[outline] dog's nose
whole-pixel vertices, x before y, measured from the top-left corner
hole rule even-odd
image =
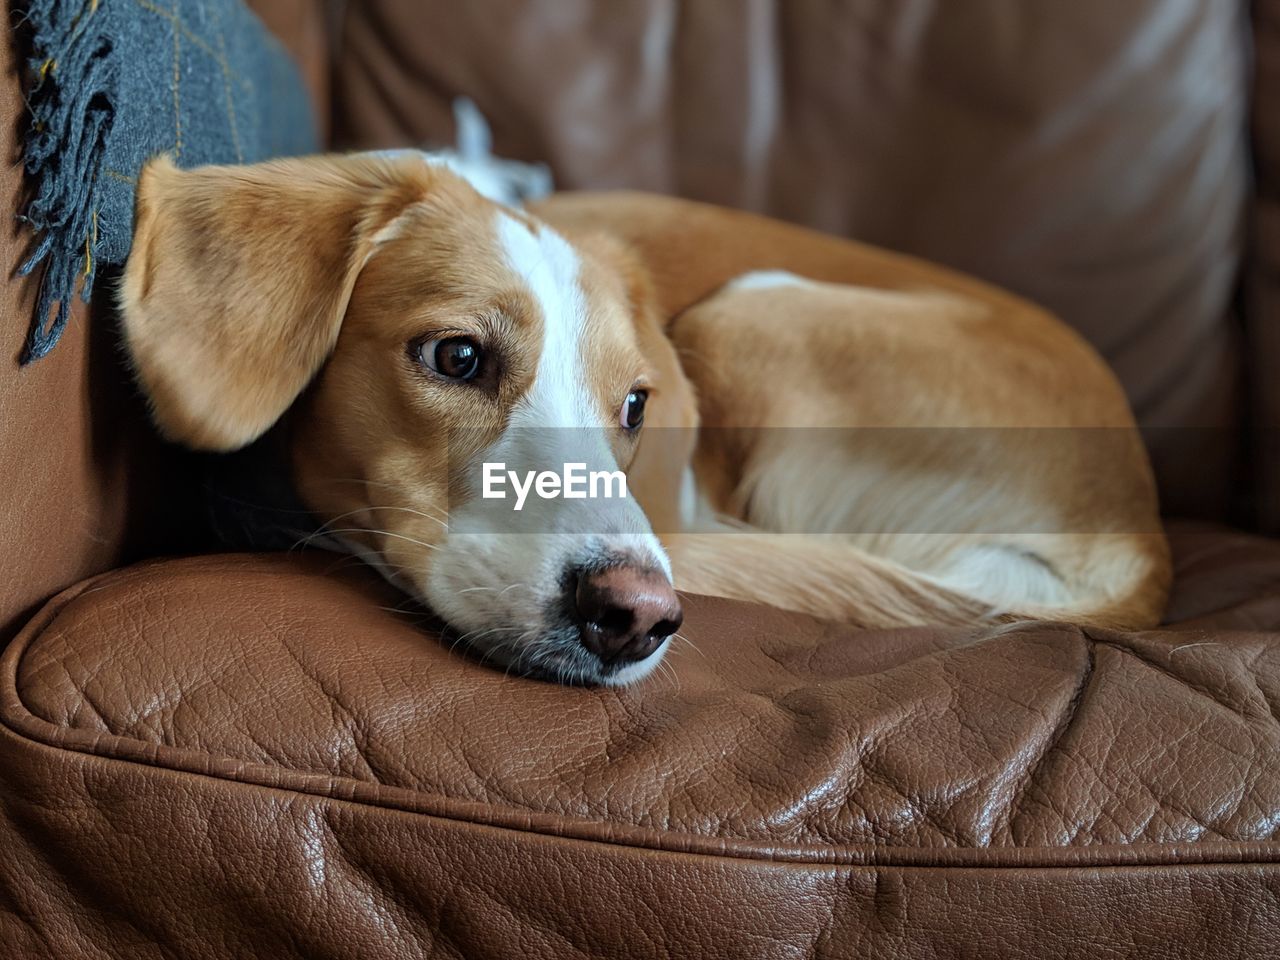
[[[628,663],[642,660],[653,654],[666,638],[675,633],[682,623],[683,611],[677,595],[661,572],[630,566],[617,566],[602,571],[580,574],[576,588],[576,607],[582,623],[581,630],[582,644],[607,665]]]

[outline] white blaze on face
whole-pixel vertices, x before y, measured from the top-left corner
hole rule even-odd
[[[613,428],[612,400],[594,394],[584,351],[588,306],[580,280],[580,259],[570,244],[552,229],[543,226],[536,233],[515,217],[499,212],[496,230],[509,267],[523,280],[539,309],[542,331],[541,348],[533,382],[513,412],[505,436],[493,447],[488,458],[502,460],[517,469],[561,471],[565,463],[584,463],[588,471],[613,471],[619,469],[609,441]],[[604,541],[598,546],[630,553],[639,561],[661,567],[670,575],[668,561],[634,499],[598,499],[537,501],[539,532],[585,536]]]
[[[587,315],[585,296],[579,281],[580,260],[571,246],[554,231],[543,227],[536,235],[523,222],[507,214],[498,213],[498,238],[509,267],[524,281],[539,309],[543,335],[538,366],[531,389],[514,413],[511,425],[540,428],[597,428],[602,426],[601,404],[589,390],[581,347]]]
[[[639,505],[632,498],[543,499],[531,495],[518,513],[512,509],[515,498],[499,501],[482,499],[480,463],[475,465],[470,501],[450,513],[451,534],[435,556],[427,586],[428,602],[456,627],[467,630],[536,625],[544,606],[557,600],[564,589],[566,569],[612,557],[659,568],[670,578],[670,564]],[[590,309],[580,281],[580,258],[567,241],[546,226],[534,232],[518,218],[499,211],[496,223],[497,238],[508,266],[523,283],[537,306],[542,336],[533,381],[513,410],[505,434],[480,456],[481,462],[502,462],[508,471],[562,471],[566,463],[582,463],[589,472],[619,470],[609,441],[614,425],[613,399],[594,394],[583,346]],[[639,678],[661,658],[656,654],[634,668]]]

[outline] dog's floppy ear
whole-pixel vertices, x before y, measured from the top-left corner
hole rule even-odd
[[[134,245],[122,279],[121,308],[124,337],[139,381],[149,397],[157,425],[170,438],[200,449],[231,450],[251,442],[275,423],[313,377],[335,344],[356,277],[385,229],[428,189],[432,177],[426,164],[368,156],[348,156],[275,161],[251,166],[180,169],[163,156],[144,168],[138,184]]]

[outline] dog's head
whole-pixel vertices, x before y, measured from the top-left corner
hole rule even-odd
[[[121,286],[125,341],[159,427],[170,437],[198,449],[229,451],[250,443],[289,414],[287,434],[297,491],[335,537],[437,613],[475,650],[516,670],[569,681],[620,684],[641,678],[654,668],[682,619],[666,556],[634,495],[619,495],[616,470],[635,476],[644,423],[688,424],[692,397],[646,293],[644,276],[623,248],[601,237],[569,238],[526,214],[485,200],[455,175],[413,157],[354,155],[180,171],[164,158],[151,163],[140,178],[134,248]],[[533,472],[576,473],[586,497],[566,497],[547,479],[518,497]],[[591,497],[592,473],[602,481]]]

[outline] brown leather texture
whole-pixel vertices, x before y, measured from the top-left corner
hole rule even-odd
[[[508,676],[452,652],[372,573],[329,555],[220,556],[152,563],[95,578],[55,599],[6,652],[0,671],[0,769],[4,769],[0,942],[20,945],[16,956],[653,957],[1265,957],[1280,939],[1280,722],[1280,544],[1204,527],[1175,531],[1178,577],[1170,627],[1128,635],[1042,622],[998,629],[858,631],[744,604],[689,596],[685,635],[666,672],[631,690],[572,689]]]
[[[46,359],[22,368],[17,363],[35,307],[36,281],[15,276],[30,247],[30,233],[12,216],[0,241],[0,257],[7,280],[0,292],[0,363],[5,371],[0,376],[0,645],[54,592],[137,555],[138,508],[150,481],[134,465],[148,459],[157,470],[166,469],[166,460],[117,355],[109,323],[77,300],[62,343]],[[20,138],[26,132],[27,113],[16,87],[0,99],[0,153],[7,161],[0,169],[0,195],[11,214],[22,210],[26,197],[19,151]],[[0,53],[3,74],[16,84],[18,64],[13,43],[5,43]],[[6,4],[7,23],[20,19]]]
[[[9,280],[0,296],[0,366],[0,540],[0,645],[11,638],[24,621],[52,594],[85,577],[152,553],[186,544],[179,527],[197,508],[193,463],[181,453],[158,440],[121,356],[107,295],[113,284],[105,281],[92,311],[77,299],[63,340],[46,358],[22,368],[17,364],[35,306],[36,278],[18,279],[15,274],[31,247],[31,233],[14,219],[0,242],[0,257]],[[325,96],[329,64],[323,4],[320,0],[261,0],[253,5],[300,63],[316,97]],[[5,208],[16,213],[26,204],[19,143],[26,132],[27,115],[19,91],[19,44],[11,41],[0,52],[0,64],[13,87],[0,101],[0,153],[8,162],[0,171],[0,196],[6,197]],[[9,24],[21,20],[6,4]]]
[[[1254,0],[1254,95],[1252,117],[1255,175],[1257,180],[1247,289],[1249,356],[1252,371],[1253,413],[1255,486],[1260,528],[1280,534],[1280,338],[1280,0]]]
[[[366,148],[451,141],[451,99],[466,93],[492,121],[498,153],[550,163],[561,188],[634,187],[759,211],[958,267],[1041,302],[1083,332],[1117,370],[1148,433],[1168,514],[1221,518],[1241,477],[1236,460],[1242,384],[1237,320],[1230,311],[1241,260],[1249,181],[1246,124],[1248,93],[1247,4],[1170,0],[1077,0],[1029,5],[1019,0],[849,0],[754,0],[737,4],[626,0],[478,0],[466,3],[371,0],[347,5],[338,43],[334,122],[338,144]]]

